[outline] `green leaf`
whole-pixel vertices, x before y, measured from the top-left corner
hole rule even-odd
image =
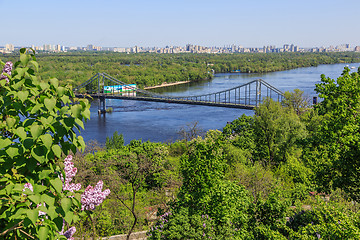
[[[31,109],[30,113],[32,114],[36,113],[41,109],[42,105],[43,104],[37,104]]]
[[[39,204],[41,199],[40,195],[36,194],[32,194],[34,195],[29,195],[28,198],[33,202],[36,204]]]
[[[2,149],[12,144],[12,141],[10,139],[6,138],[7,139],[0,139],[0,149]]]
[[[58,178],[50,180],[51,185],[52,185],[57,193],[61,193],[62,192],[62,188],[63,184],[61,180]]]
[[[59,84],[59,83],[58,79],[54,78],[52,78],[51,77],[50,82],[55,88],[58,88]]]
[[[27,136],[25,129],[22,127],[18,127],[18,128],[14,130],[14,133],[20,137],[21,139],[25,139]]]
[[[27,65],[30,59],[30,56],[26,54],[20,54],[20,59],[21,63],[25,66]]]
[[[84,118],[86,119],[90,119],[90,111],[91,110],[88,109],[84,110],[83,115]]]
[[[41,119],[41,121],[44,125],[48,125],[52,123],[54,119],[54,117],[53,116],[49,116],[47,117],[41,117],[40,121]]]
[[[51,205],[50,204],[50,208],[49,206],[47,213],[49,217],[50,216],[51,219],[55,219],[58,215],[56,211],[56,207]]]
[[[61,230],[63,226],[63,219],[61,217],[57,217],[54,219],[53,220],[56,225],[58,229],[58,231],[62,231]]]
[[[56,99],[54,98],[47,98],[44,100],[44,104],[46,108],[50,111],[52,111],[54,108],[56,104]]]
[[[20,91],[17,93],[19,100],[20,98],[21,102],[23,102],[28,98],[29,92],[27,91]]]
[[[63,95],[60,99],[62,100],[64,104],[69,104],[67,103],[71,102],[69,96],[65,95]]]
[[[24,76],[26,71],[26,69],[24,68],[23,68],[20,67],[16,68],[15,72],[17,73],[17,77],[20,78]]]
[[[62,198],[61,201],[61,205],[63,209],[66,214],[70,211],[72,204],[72,200],[69,198]]]
[[[71,111],[74,117],[76,118],[80,118],[82,109],[81,105],[77,104],[72,106],[71,107]]]
[[[79,125],[83,130],[84,128],[84,124],[82,120],[78,118],[76,118],[75,121],[75,123]]]
[[[78,136],[78,144],[81,146],[79,148],[82,150],[84,150],[86,146],[82,136]]]
[[[34,145],[34,143],[33,139],[29,138],[28,138],[24,140],[23,145],[25,149],[29,149],[33,147]]]
[[[27,217],[31,220],[31,222],[35,225],[38,218],[38,213],[40,212],[36,209],[28,209],[26,212]]]
[[[36,139],[42,134],[43,128],[41,125],[34,124],[30,127],[30,131],[34,140]]]
[[[47,226],[41,226],[39,230],[38,235],[40,240],[44,240],[48,239],[48,236],[49,230]]]
[[[38,146],[36,147],[31,149],[31,154],[38,162],[42,163],[46,161],[46,155],[47,151],[45,147],[43,146]]]
[[[16,147],[9,147],[6,151],[6,152],[10,158],[14,158],[15,156],[19,155],[19,149]]]
[[[59,145],[54,145],[51,147],[56,157],[57,156],[59,158],[61,158],[62,149],[61,148]]]
[[[34,193],[37,194],[38,194],[46,190],[48,188],[45,186],[37,184],[33,184]]]
[[[78,207],[81,207],[81,194],[79,193],[75,193],[75,194],[72,199],[73,200],[73,204]]]
[[[8,195],[10,195],[11,192],[15,186],[13,183],[9,183],[5,188]]]
[[[74,218],[74,213],[70,211],[66,212],[65,215],[64,220],[69,224],[71,224]]]
[[[62,97],[64,94],[66,89],[63,87],[59,87],[56,89],[58,96],[58,97]]]
[[[46,178],[53,172],[50,170],[42,170],[39,174],[39,179],[41,180]]]
[[[7,117],[6,120],[6,124],[9,129],[10,129],[15,125],[16,121],[16,119],[11,117]]]
[[[53,206],[55,201],[55,199],[47,194],[43,194],[41,197],[41,201],[44,202],[49,206]]]
[[[49,88],[49,84],[45,83],[46,82],[42,82],[39,84],[42,90],[45,90]]]
[[[51,147],[53,142],[52,136],[49,134],[43,134],[45,135],[41,135],[40,138],[44,144],[46,148],[50,150]]]
[[[35,67],[35,69],[38,73],[39,69],[39,64],[35,61],[32,60],[28,63],[31,64]]]

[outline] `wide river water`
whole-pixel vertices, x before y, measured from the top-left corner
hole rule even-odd
[[[85,130],[80,132],[86,142],[94,140],[101,144],[105,143],[106,137],[111,137],[115,131],[124,135],[125,143],[129,143],[133,139],[141,139],[144,141],[150,140],[156,142],[172,142],[180,138],[178,133],[180,129],[192,124],[198,121],[198,127],[206,131],[210,129],[217,129],[221,130],[226,124],[241,116],[242,114],[253,115],[253,110],[190,105],[174,104],[153,102],[135,101],[128,100],[108,99],[106,105],[113,108],[113,112],[105,115],[98,115],[97,111],[98,107],[98,101],[93,101],[90,109],[91,113],[91,119],[85,125]],[[282,91],[291,91],[297,88],[304,91],[307,96],[311,97],[316,96],[314,89],[316,83],[320,83],[320,75],[323,74],[327,77],[335,79],[340,76],[345,66],[356,67],[351,71],[356,71],[360,63],[348,64],[320,65],[317,67],[301,68],[285,71],[260,74],[234,73],[218,74],[211,80],[179,85],[153,90],[159,92],[169,95],[178,96],[184,96],[197,95],[215,92],[222,90],[229,89],[256,79],[260,78]]]

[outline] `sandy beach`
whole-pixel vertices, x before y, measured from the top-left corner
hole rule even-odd
[[[152,86],[143,88],[146,90],[158,88],[177,85],[188,83],[191,81],[178,81],[180,82],[168,83],[163,83],[160,85]]]

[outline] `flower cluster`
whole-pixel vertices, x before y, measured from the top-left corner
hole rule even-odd
[[[65,165],[64,169],[65,175],[65,180],[61,174],[60,177],[61,181],[62,179],[63,185],[63,190],[67,190],[72,192],[77,191],[78,191],[81,189],[81,185],[79,182],[78,184],[70,183],[71,182],[73,177],[75,176],[77,172],[77,168],[75,166],[74,168],[74,163],[72,161],[72,155],[68,155],[64,160],[64,165]]]
[[[24,184],[23,192],[24,191],[26,190],[24,189],[28,189],[33,192],[33,187],[31,183],[28,183]]]
[[[63,228],[62,230],[59,234],[64,236],[69,240],[74,240],[73,234],[74,235],[76,231],[76,227],[72,226],[74,227],[69,228],[68,230],[64,232],[64,230]],[[64,224],[63,227],[64,228]]]
[[[13,63],[9,61],[8,63],[7,61],[2,71],[2,73],[0,76],[0,80],[5,79],[6,79],[7,83],[9,83],[9,80],[7,76],[3,74],[4,73],[5,73],[11,76],[12,66],[13,68]]]
[[[81,200],[82,206],[81,210],[94,210],[96,206],[100,205],[104,200],[110,193],[109,189],[102,191],[103,186],[103,182],[100,180],[94,188],[90,185],[87,187],[82,195]],[[65,178],[60,174],[59,176],[63,183],[63,190],[67,190],[72,192],[81,190],[81,184],[70,183],[77,173],[77,169],[72,161],[72,156],[68,155],[64,160],[64,166]],[[65,222],[63,219],[63,228],[59,234],[64,236],[70,240],[75,239],[72,237],[76,231],[76,228],[74,227],[69,228],[68,230],[64,232],[64,226]],[[23,192],[27,189],[33,192],[33,187],[31,183],[24,184]],[[47,219],[46,212],[39,211],[39,216],[45,215]],[[45,203],[40,203],[36,207],[45,206]]]
[[[103,186],[103,182],[100,180],[95,187],[94,187],[90,185],[87,187],[82,195],[81,200],[82,206],[82,210],[94,210],[96,206],[100,205],[104,200],[110,193],[109,189],[102,191]]]
[[[169,220],[169,219],[172,214],[171,212],[166,212],[162,215],[160,215],[159,220],[154,226],[152,226],[150,231],[148,232],[147,233],[148,236],[152,236],[153,233],[157,231],[162,232],[163,232],[164,228],[164,227]]]

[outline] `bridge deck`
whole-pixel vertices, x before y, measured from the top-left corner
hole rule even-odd
[[[115,99],[134,100],[143,101],[162,102],[171,103],[182,104],[199,105],[210,106],[221,107],[234,108],[247,109],[251,110],[255,108],[255,106],[253,105],[238,104],[232,103],[210,102],[206,101],[199,101],[180,99],[163,98],[149,97],[141,97],[114,95],[83,94],[76,94],[75,96],[79,98],[85,98],[83,97],[92,98],[98,98]]]

